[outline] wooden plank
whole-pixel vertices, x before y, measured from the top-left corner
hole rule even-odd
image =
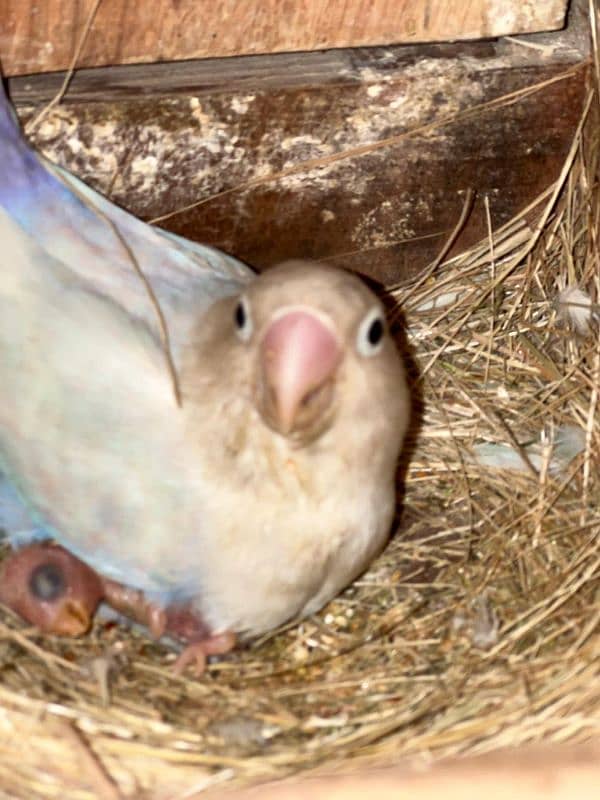
[[[312,50],[342,47],[468,39],[556,29],[563,25],[567,0],[339,0],[243,0],[102,0],[89,35],[78,60],[78,66],[115,65],[246,54]],[[70,63],[95,0],[0,0],[0,56],[5,74],[10,75],[66,69]]]
[[[577,124],[585,87],[588,37],[584,16],[577,9],[568,32],[527,37],[526,46],[505,40],[294,55],[260,56],[184,64],[181,72],[168,65],[125,67],[83,71],[74,77],[66,102],[52,111],[33,136],[43,152],[146,220],[172,212],[162,225],[185,236],[220,247],[261,268],[291,257],[323,259],[364,272],[388,284],[420,271],[435,257],[460,216],[467,188],[477,191],[476,205],[456,247],[464,247],[486,235],[484,197],[489,199],[494,228],[505,222],[557,177]],[[8,85],[24,119],[31,118],[34,104],[51,98],[61,77],[13,78]],[[348,151],[393,136],[400,137],[394,144],[319,167],[302,168],[304,161]],[[535,93],[496,107],[484,105],[495,98],[551,79]],[[278,180],[245,186],[249,180],[291,167],[299,171]],[[183,212],[187,205],[231,189],[230,193]]]
[[[316,258],[342,264],[390,284],[420,270],[435,257],[460,216],[467,188],[477,191],[475,207],[455,248],[465,247],[487,234],[483,198],[489,198],[493,227],[500,226],[554,180],[569,149],[582,106],[589,50],[585,0],[573,3],[569,28],[557,34],[534,34],[519,44],[508,40],[231,58],[185,63],[175,70],[169,64],[84,70],[75,75],[64,103],[50,113],[34,134],[35,141],[47,155],[146,220],[172,212],[162,224],[170,230],[222,248],[261,268],[290,257]],[[51,99],[61,82],[61,74],[10,79],[9,88],[24,119],[31,118],[35,105]],[[399,136],[394,144],[319,167],[303,168],[304,161],[362,148],[391,136]],[[490,100],[539,83],[539,91],[496,107],[485,106]],[[299,172],[270,182],[244,186],[250,180],[292,167]],[[182,212],[187,205],[216,195],[211,201]]]

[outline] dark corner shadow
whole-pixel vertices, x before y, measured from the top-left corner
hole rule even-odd
[[[396,478],[396,488],[397,494],[396,511],[392,526],[392,538],[400,530],[403,519],[404,509],[405,479],[409,464],[415,451],[418,434],[422,427],[424,412],[424,405],[423,384],[421,380],[414,349],[409,342],[407,337],[405,316],[400,302],[392,296],[385,286],[371,277],[361,273],[357,273],[362,279],[384,304],[390,324],[390,332],[404,361],[410,393],[411,410],[410,415],[410,421],[404,445],[400,458]]]

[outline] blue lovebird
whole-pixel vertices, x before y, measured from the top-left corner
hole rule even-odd
[[[323,265],[289,261],[258,276],[232,257],[141,222],[35,152],[26,142],[0,85],[0,380],[4,391],[0,408],[0,465],[6,480],[1,491],[2,519],[19,551],[7,561],[2,599],[24,613],[14,596],[29,592],[40,605],[67,594],[61,613],[79,618],[75,627],[46,624],[46,630],[82,632],[89,622],[79,586],[93,584],[91,609],[101,598],[148,625],[155,635],[171,634],[188,644],[177,664],[182,669],[192,661],[201,672],[206,654],[228,650],[237,636],[252,636],[316,611],[363,571],[386,542],[395,506],[395,468],[409,419],[409,401],[402,361],[389,334],[380,300],[354,275]]]

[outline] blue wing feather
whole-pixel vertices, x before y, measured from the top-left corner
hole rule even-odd
[[[16,545],[51,536],[106,575],[144,589],[157,598],[188,594],[185,575],[174,582],[160,571],[160,559],[149,544],[160,538],[158,514],[161,499],[145,489],[149,485],[187,507],[187,494],[160,480],[161,471],[172,466],[160,464],[145,467],[146,443],[136,433],[147,430],[149,452],[162,452],[161,427],[151,423],[153,412],[163,401],[153,399],[153,342],[159,339],[157,316],[135,266],[147,277],[167,321],[176,364],[180,349],[200,315],[218,299],[238,292],[254,276],[250,269],[237,260],[210,247],[197,244],[141,222],[62,169],[41,158],[26,142],[0,81],[0,232],[5,231],[7,248],[23,260],[5,267],[0,283],[0,333],[0,365],[13,384],[0,413],[0,465],[10,483],[0,481],[0,522]],[[86,307],[98,328],[88,334],[89,344],[103,362],[91,381],[81,371],[86,359],[68,340],[86,325]],[[143,507],[153,531],[147,533],[145,558],[138,558],[135,542],[127,535],[134,524],[132,508]],[[110,364],[110,352],[127,338],[127,357],[139,370],[147,358],[151,374],[136,373],[129,379],[118,360]],[[78,417],[67,426],[71,440],[60,450],[71,453],[74,463],[61,463],[51,450],[62,430],[64,413]],[[75,463],[88,455],[89,442],[102,442],[107,429],[106,464],[95,465],[99,482],[89,463]],[[37,349],[35,338],[42,336],[49,325],[56,343]],[[40,356],[49,359],[43,375],[49,388],[31,385],[42,376],[36,361]],[[114,487],[126,479],[128,487],[103,497],[103,477]],[[90,497],[66,496],[68,486],[89,487]],[[56,490],[40,488],[52,483],[56,470],[64,471]],[[81,392],[87,399],[64,406],[70,393]],[[139,377],[148,382],[137,400],[135,394]],[[66,537],[57,519],[68,519],[71,529]],[[187,530],[180,534],[185,541],[195,533]],[[101,470],[120,469],[118,476]],[[166,452],[174,453],[171,439]],[[27,453],[18,452],[23,442]],[[83,445],[77,438],[83,432]]]
[[[236,259],[208,246],[194,243],[142,222],[111,202],[66,171],[50,163],[37,154],[25,140],[6,95],[0,84],[0,206],[49,254],[63,263],[83,280],[93,285],[94,291],[110,297],[131,315],[142,319],[156,330],[156,315],[133,263],[132,256],[150,283],[168,321],[173,325],[172,338],[176,344],[180,337],[177,328],[182,306],[192,306],[196,315],[220,298],[235,293],[253,277],[253,271]]]

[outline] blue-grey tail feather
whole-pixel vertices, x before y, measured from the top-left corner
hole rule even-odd
[[[114,300],[132,316],[144,319],[154,329],[156,316],[135,266],[141,269],[150,283],[170,326],[176,328],[182,306],[191,306],[198,315],[216,300],[239,291],[253,276],[252,271],[236,259],[205,245],[193,243],[146,224],[117,206],[64,170],[46,161],[31,148],[23,135],[6,94],[0,84],[0,205],[38,245],[92,286],[93,290]],[[177,341],[177,330],[172,330],[172,340]]]
[[[42,207],[55,208],[55,204],[71,206],[73,210],[89,219],[92,215],[91,211],[70,192],[68,188],[44,168],[37,155],[25,140],[14,112],[3,87],[0,81],[0,204],[27,232],[35,232],[37,210]]]

